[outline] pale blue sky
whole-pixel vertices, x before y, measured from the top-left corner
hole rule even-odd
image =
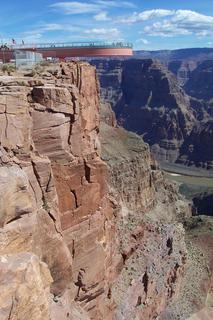
[[[192,47],[213,47],[213,0],[123,0],[119,1],[113,0],[78,0],[74,1],[40,0],[9,0],[7,1],[1,1],[0,36],[2,42],[10,42],[12,37],[18,42],[22,40],[30,43],[56,41],[64,42],[71,41],[92,41],[96,40],[129,41],[133,43],[136,49],[154,50],[157,49],[170,49]]]

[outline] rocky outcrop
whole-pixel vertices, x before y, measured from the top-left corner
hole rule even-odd
[[[190,212],[190,208],[179,196],[174,186],[166,182],[156,162],[151,158],[148,146],[135,134],[116,127],[116,121],[109,105],[102,106],[102,126],[99,120],[99,89],[95,69],[86,63],[74,63],[54,65],[33,76],[28,75],[4,76],[0,77],[0,209],[0,269],[1,303],[0,314],[2,319],[71,320],[133,319],[142,318],[153,319],[163,311],[168,302],[177,294],[184,270],[186,257],[183,228],[175,222]],[[102,154],[100,147],[102,142]]]
[[[175,61],[170,61],[168,64],[168,68],[172,73],[176,75],[178,82],[180,86],[184,86],[190,78],[192,73],[194,69],[196,69],[199,63],[195,60],[188,60],[184,61],[178,60],[173,60]]]
[[[184,86],[188,81],[193,78],[193,72],[199,65],[207,60],[213,60],[213,48],[185,48],[187,49],[167,50],[143,51],[135,51],[133,56],[137,59],[154,59],[159,61],[171,71],[177,78],[178,82],[180,86]]]
[[[112,117],[108,106],[102,106],[101,140],[102,146],[102,158],[107,162],[110,171],[109,180],[111,197],[117,199],[114,202],[116,218],[116,241],[114,245],[116,249],[113,261],[114,269],[117,275],[111,286],[108,296],[116,306],[114,319],[155,319],[164,309],[168,302],[177,295],[183,274],[186,261],[186,253],[183,228],[176,221],[186,215],[190,215],[190,208],[179,196],[173,185],[167,183],[164,178],[155,161],[151,159],[148,145],[138,136],[114,125],[113,127],[103,121]]]
[[[105,103],[109,103],[114,107],[121,98],[122,96],[122,74],[123,62],[124,61],[108,59],[110,60],[92,60],[91,63],[97,68],[97,72],[100,84],[101,90],[100,92],[101,98],[104,102]]]
[[[203,101],[208,101],[213,98],[213,92],[212,94],[213,88],[213,60],[206,60],[208,61],[204,61],[197,66],[190,75],[190,76],[187,82],[184,87],[185,91],[190,95],[195,98],[205,100]]]
[[[212,294],[212,280],[213,262],[212,258],[213,242],[213,221],[211,217],[203,216],[194,216],[185,220],[184,224],[185,228],[185,240],[188,254],[187,256],[186,271],[182,283],[179,296],[168,305],[159,317],[159,320],[163,320],[178,319],[182,320],[197,319],[203,319],[207,320],[212,318],[212,308],[213,302],[211,292]]]
[[[49,319],[49,313],[57,314],[59,308],[61,315],[60,319],[76,319],[71,311],[65,312],[71,303],[77,304],[73,308],[79,314],[77,302],[88,311],[91,319],[105,318],[105,312],[109,314],[104,300],[108,285],[107,270],[111,257],[111,228],[112,210],[107,199],[106,184],[106,166],[100,158],[99,127],[99,107],[98,86],[94,68],[84,63],[74,63],[67,65],[59,65],[35,78],[19,76],[1,77],[0,98],[0,133],[1,140],[0,163],[0,254],[14,262],[14,281],[9,271],[5,275],[5,281],[17,283],[17,287],[22,286],[20,277],[24,270],[24,265],[16,271],[16,259],[21,262],[17,255],[24,252],[28,258],[28,253],[33,253],[36,265],[33,269],[37,278],[42,279],[28,284],[31,290],[23,290],[23,298],[12,301],[12,296],[16,289],[11,288],[11,298],[5,306],[3,319],[8,319],[12,309],[12,320],[21,308],[33,319]],[[50,288],[52,302],[41,298],[43,311],[33,316],[39,305],[26,305],[41,291]],[[39,270],[41,262],[53,278],[42,284],[43,276]],[[26,260],[26,269],[31,261]],[[57,301],[62,307],[56,307]],[[13,268],[12,261],[9,265]]]
[[[188,80],[185,84],[184,89],[189,95],[191,95],[190,101],[191,109],[194,115],[196,122],[190,134],[184,141],[181,147],[180,154],[177,162],[192,166],[197,166],[205,169],[212,170],[212,161],[213,157],[211,144],[212,144],[213,133],[212,128],[213,115],[212,108],[212,103],[213,93],[212,95],[213,65],[212,60],[208,60],[198,64],[198,66],[189,74]]]
[[[99,63],[96,62],[102,88],[102,98],[112,103],[119,123],[127,129],[135,132],[143,136],[144,140],[150,144],[152,151],[157,159],[163,162],[167,161],[172,162],[176,161],[179,156],[179,150],[183,142],[190,133],[194,124],[195,120],[190,104],[190,100],[179,86],[174,76],[164,67],[159,63],[152,60],[136,60],[105,62],[104,66],[106,69],[103,73],[101,68],[99,68]],[[108,77],[112,77],[112,68],[117,71],[113,73],[114,83],[116,83],[115,92],[121,91],[121,95],[114,94],[110,101],[111,89],[108,85]],[[122,76],[118,78],[117,68],[121,68]],[[110,75],[106,74],[106,70],[110,70]]]
[[[196,165],[200,167],[205,169],[212,170],[213,168],[213,151],[212,147],[213,135],[213,121],[209,121],[196,125],[193,129],[189,137],[186,139],[181,148],[179,157],[178,162],[187,165]]]
[[[189,78],[184,87],[184,89],[187,93],[193,97],[191,101],[191,105],[195,114],[195,115],[198,120],[203,122],[212,121],[213,113],[213,100],[212,102],[213,96],[212,89],[213,89],[212,85],[213,75],[213,60],[207,60],[199,64],[191,73]]]
[[[198,61],[185,60],[171,61],[169,67],[176,77],[163,65],[156,61],[150,59],[144,60],[134,59],[122,61],[114,60],[106,60],[102,61],[94,60],[93,63],[97,68],[101,86],[101,94],[102,100],[112,104],[114,110],[119,124],[123,126],[127,129],[142,135],[144,140],[151,146],[152,153],[158,161],[165,164],[167,162],[171,163],[176,162],[186,165],[199,167],[208,170],[212,170],[212,157],[209,145],[211,138],[212,106],[211,91],[211,61],[205,61],[201,63]],[[187,95],[180,85],[180,81],[182,86],[185,83],[184,89],[193,96]],[[111,81],[115,86],[110,86]]]
[[[0,285],[1,289],[0,304],[0,313],[1,319],[14,319],[12,320],[20,319],[25,320],[29,319],[29,314],[34,320],[46,319],[50,319],[49,301],[50,303],[50,286],[52,279],[46,264],[42,263],[37,256],[30,253],[18,253],[20,254],[8,255],[2,255],[0,259]]]

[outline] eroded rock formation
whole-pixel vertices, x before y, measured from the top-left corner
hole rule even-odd
[[[119,123],[127,129],[142,135],[145,141],[151,146],[151,150],[157,160],[163,163],[168,162],[172,163],[177,162],[191,166],[195,166],[206,169],[212,169],[212,155],[209,149],[209,142],[212,138],[211,121],[212,123],[212,86],[211,82],[212,76],[212,61],[205,61],[199,64],[198,61],[174,61],[170,68],[176,76],[169,71],[166,66],[152,59],[146,60],[134,59],[122,61],[114,60],[108,60],[102,61],[94,60],[93,63],[97,68],[100,80],[102,100],[112,104],[114,110]],[[183,90],[180,85],[180,81],[182,86],[186,82]],[[184,88],[190,96],[186,94]]]
[[[97,66],[102,88],[102,100],[113,103],[113,107],[119,123],[127,129],[135,132],[143,136],[146,142],[150,144],[153,152],[158,160],[165,162],[166,161],[172,162],[176,161],[179,155],[179,149],[185,139],[190,133],[195,121],[190,105],[190,99],[178,85],[174,75],[173,75],[162,65],[158,62],[151,60],[135,60],[137,59],[120,62],[112,61],[105,62],[105,72],[99,66],[99,62],[94,62]],[[113,82],[117,84],[113,92],[109,84],[109,80],[112,76],[112,70],[114,67],[114,80]],[[118,76],[118,68],[120,68],[119,78]],[[121,91],[118,96],[119,89]]]
[[[100,148],[98,135],[99,127],[99,107],[98,86],[94,69],[86,64],[74,64],[59,66],[51,73],[46,73],[36,79],[25,77],[1,77],[0,100],[1,161],[0,174],[0,220],[1,224],[0,245],[0,255],[8,255],[15,264],[17,254],[30,252],[37,256],[37,264],[45,262],[51,274],[52,280],[46,282],[45,286],[51,286],[50,291],[56,302],[68,293],[67,305],[73,301],[80,301],[86,310],[92,309],[91,316],[97,319],[104,317],[104,297],[107,266],[110,262],[111,251],[110,242],[105,240],[110,236],[112,210],[106,198],[106,166],[99,156]],[[8,303],[8,308],[4,310],[5,320],[9,315],[12,320],[23,303],[16,295],[20,285],[17,279],[17,286],[13,285],[14,304],[12,298]],[[9,286],[12,279],[8,268],[8,274],[4,271],[4,277]],[[31,286],[38,293],[40,289],[40,282],[35,281]],[[45,312],[34,319],[49,319],[49,313]],[[23,307],[26,314],[19,319],[28,319],[27,309]],[[30,294],[25,292],[26,305],[31,303],[26,296]],[[71,312],[68,311],[65,319],[71,319]],[[35,269],[36,277],[43,277]],[[26,306],[32,309],[32,316],[34,311],[33,306]]]
[[[116,200],[116,241],[115,245],[116,251],[113,262],[117,275],[110,289],[109,295],[116,305],[114,319],[155,319],[164,309],[168,302],[178,294],[186,260],[186,253],[183,227],[177,221],[190,214],[190,209],[178,194],[173,185],[166,182],[155,161],[151,159],[148,145],[144,143],[140,137],[121,128],[116,127],[114,122],[112,127],[109,121],[112,117],[109,106],[104,105],[102,109],[101,138],[102,148],[102,158],[107,162],[110,172],[110,193]]]
[[[191,60],[187,61],[189,60],[184,61],[178,60],[170,61],[168,64],[168,68],[172,73],[176,75],[178,82],[181,86],[185,85],[186,83],[190,78],[191,74],[198,64],[198,62],[192,59]]]
[[[198,166],[209,170],[213,170],[213,150],[212,146],[213,136],[213,120],[198,124],[194,127],[189,137],[185,141],[181,147],[178,162],[187,165],[198,165]]]
[[[183,228],[175,222],[189,212],[188,205],[184,203],[173,186],[166,182],[156,163],[151,159],[148,146],[136,135],[116,127],[115,115],[104,105],[101,128],[103,152],[101,157],[99,134],[99,89],[95,69],[86,63],[78,63],[56,65],[33,77],[20,75],[0,77],[0,257],[1,319],[24,320],[32,319],[41,320],[75,319],[84,320],[131,319],[145,317],[152,319],[162,311],[169,300],[177,294],[184,269],[186,253],[183,237]],[[168,226],[161,225],[165,219],[171,221]]]

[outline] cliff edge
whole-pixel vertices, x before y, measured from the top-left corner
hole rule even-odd
[[[183,227],[176,222],[191,211],[188,205],[181,199],[173,186],[167,183],[157,165],[151,158],[148,146],[136,135],[117,127],[114,115],[107,105],[100,125],[99,85],[97,80],[95,68],[86,63],[75,62],[67,64],[54,65],[35,74],[20,74],[0,77],[0,270],[0,286],[1,290],[0,305],[0,318],[14,320],[36,320],[77,319],[81,320],[94,319],[153,319],[163,311],[168,302],[177,295],[185,267],[186,253]],[[168,226],[163,223],[169,218]]]

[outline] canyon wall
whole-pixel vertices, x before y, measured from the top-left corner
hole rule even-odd
[[[199,147],[197,146],[195,136],[199,139],[203,140],[202,132],[208,130],[207,136],[212,137],[212,132],[207,124],[212,122],[212,111],[211,103],[200,99],[196,95],[192,97],[186,94],[184,90],[180,85],[177,78],[163,65],[159,62],[151,59],[144,60],[134,59],[125,61],[113,60],[106,60],[104,61],[94,60],[92,64],[96,65],[100,80],[102,100],[112,105],[119,123],[127,129],[135,132],[143,136],[144,140],[151,146],[151,150],[157,160],[161,162],[177,162],[206,169],[213,169],[212,156],[207,149],[208,141],[205,140],[203,145],[204,153],[200,153]],[[196,69],[186,76],[185,82],[189,79],[185,86],[189,93],[202,91],[205,96],[205,90],[197,89],[196,84],[196,76],[194,82],[190,82],[197,69]],[[173,68],[176,74],[181,66],[174,63]],[[208,70],[202,71],[209,74],[208,79],[211,78],[210,68],[208,63]],[[189,66],[190,70],[197,67],[195,63]],[[209,93],[211,92],[211,86],[207,85]],[[113,86],[109,85],[112,81]]]
[[[168,64],[168,68],[172,73],[176,75],[178,82],[181,85],[179,86],[184,86],[188,80],[189,80],[194,69],[196,69],[199,63],[198,62],[194,60],[185,61],[177,60],[173,60],[175,61],[170,61]]]
[[[148,59],[156,59],[160,61],[164,65],[174,74],[176,75],[179,83],[182,87],[188,81],[191,76],[191,73],[202,63],[208,60],[213,60],[213,48],[185,48],[187,49],[167,50],[145,51],[135,51],[134,56],[135,58]]]
[[[136,135],[116,127],[115,116],[107,105],[102,106],[102,123],[100,127],[99,90],[95,69],[86,63],[74,63],[54,65],[38,72],[33,75],[29,72],[0,77],[0,237],[0,315],[1,319],[23,320],[31,318],[37,320],[77,319],[81,320],[94,319],[153,319],[163,311],[168,302],[178,293],[185,266],[186,256],[183,227],[176,222],[190,213],[190,208],[178,194],[174,186],[166,182],[155,161],[151,158],[148,146]]]
[[[107,167],[100,158],[99,127],[99,89],[94,68],[82,63],[56,66],[51,72],[45,71],[35,79],[25,76],[4,76],[0,78],[0,129],[1,144],[0,191],[1,195],[0,210],[1,223],[0,246],[1,262],[4,269],[0,282],[4,289],[2,298],[3,302],[1,319],[17,319],[29,319],[29,314],[34,319],[49,319],[51,311],[51,319],[56,319],[59,312],[61,319],[75,319],[72,315],[71,302],[78,301],[78,305],[90,312],[90,317],[96,319],[106,318],[104,296],[105,289],[108,285],[107,275],[113,248],[111,247],[112,209],[107,198],[106,183]],[[43,310],[37,313],[37,309]],[[26,273],[25,279],[21,280]]]
[[[186,93],[192,96],[191,101],[191,105],[192,109],[197,121],[189,137],[185,140],[180,152],[180,157],[179,162],[186,164],[192,164],[196,163],[208,169],[212,169],[213,165],[213,153],[212,149],[213,133],[213,105],[212,101],[213,97],[213,60],[208,60],[201,63],[190,73],[188,81],[185,84],[184,89]]]
[[[184,140],[190,133],[195,120],[190,108],[190,100],[179,87],[175,78],[168,70],[159,63],[152,60],[135,60],[127,60],[122,63],[122,76],[120,81],[117,81],[116,92],[119,87],[122,91],[122,95],[115,101],[111,99],[118,121],[122,125],[128,130],[131,130],[143,136],[146,142],[150,144],[153,152],[158,160],[172,162],[176,161],[179,155],[179,150]],[[99,70],[99,64],[97,67],[101,85],[104,89],[102,91],[102,96],[103,100],[109,101],[109,96],[106,89],[108,85],[108,75]],[[110,71],[117,61],[109,61],[105,67],[108,71],[108,64]],[[113,76],[117,78],[117,71]],[[109,87],[109,92],[112,90]]]
[[[194,98],[198,99],[206,107],[205,109],[207,113],[208,114],[212,116],[213,114],[212,102],[213,96],[213,60],[206,60],[201,63],[191,72],[188,80],[185,84],[184,89],[188,95],[192,96]]]
[[[178,295],[184,271],[186,260],[186,250],[184,240],[184,231],[182,225],[177,222],[190,215],[190,208],[180,196],[174,186],[166,181],[156,162],[151,157],[148,145],[144,143],[140,137],[121,128],[117,127],[109,106],[103,105],[101,109],[102,113],[101,131],[102,157],[108,164],[110,173],[109,177],[110,193],[111,197],[115,199],[116,215],[115,227],[116,231],[116,240],[115,244],[116,252],[113,263],[117,276],[111,285],[109,295],[116,305],[114,319],[155,319],[165,308],[168,303]]]

